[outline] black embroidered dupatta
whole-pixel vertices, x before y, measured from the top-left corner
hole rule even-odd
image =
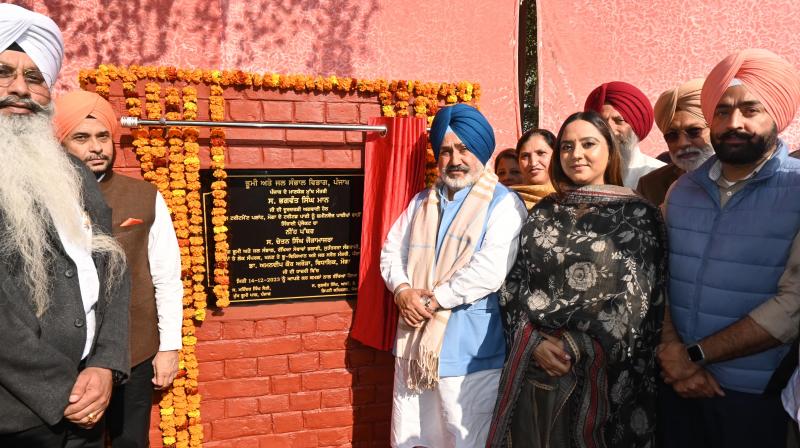
[[[659,210],[627,188],[611,186],[588,186],[544,198],[531,212],[520,234],[520,250],[515,263],[499,293],[510,351],[503,373],[487,446],[510,446],[512,421],[523,383],[528,382],[541,386],[541,391],[553,394],[547,415],[553,415],[548,428],[534,428],[545,435],[540,445],[554,447],[650,447],[655,445],[656,387],[657,366],[654,352],[659,340],[664,305],[667,258],[665,227]],[[532,353],[544,334],[562,337],[573,362],[571,373],[552,379],[532,362]],[[569,421],[555,426],[558,415]]]

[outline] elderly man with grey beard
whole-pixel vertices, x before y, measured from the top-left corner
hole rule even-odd
[[[642,153],[638,144],[647,137],[653,125],[653,109],[646,95],[633,85],[620,81],[612,81],[596,87],[587,97],[584,107],[584,111],[593,111],[599,114],[609,125],[619,146],[622,161],[621,166],[624,186],[632,189],[636,188],[641,177],[665,165],[665,163]]]
[[[0,340],[4,341],[0,352],[0,446],[5,448],[26,447],[103,447],[103,417],[114,381],[124,380],[129,371],[128,328],[129,281],[123,252],[110,235],[111,211],[104,203],[93,175],[80,161],[66,154],[53,136],[51,90],[61,66],[64,45],[57,25],[45,16],[11,4],[0,4],[0,184]]]
[[[517,195],[498,182],[498,176],[484,168],[495,147],[493,128],[478,110],[464,103],[440,109],[431,125],[430,138],[441,174],[436,185],[418,194],[390,229],[381,254],[381,273],[388,288],[393,292],[400,316],[396,333],[394,393],[391,429],[391,447],[469,448],[485,446],[505,355],[505,343],[497,292],[516,258],[518,234],[528,211]]]
[[[654,108],[655,122],[663,135],[669,151],[669,156],[673,163],[651,172],[640,178],[637,190],[640,194],[657,206],[662,204],[671,185],[682,175],[699,167],[714,154],[710,139],[710,131],[701,110],[700,93],[705,79],[697,78],[662,93],[656,102]]]

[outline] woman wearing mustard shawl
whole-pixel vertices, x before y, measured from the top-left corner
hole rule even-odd
[[[540,200],[555,191],[551,183],[548,171],[556,138],[550,131],[543,129],[533,129],[524,133],[519,140],[516,147],[517,160],[523,177],[523,183],[519,185],[514,185],[510,187],[520,195],[529,211]]]

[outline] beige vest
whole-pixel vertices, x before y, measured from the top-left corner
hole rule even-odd
[[[106,201],[112,209],[112,223],[113,235],[124,249],[131,275],[131,295],[129,321],[130,337],[131,367],[135,366],[155,355],[159,347],[158,321],[154,287],[150,271],[148,257],[148,245],[149,231],[154,221],[155,211],[156,187],[147,182],[108,171],[99,186]],[[130,218],[141,220],[139,224],[120,226]]]

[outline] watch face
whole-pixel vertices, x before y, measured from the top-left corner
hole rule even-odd
[[[689,357],[692,362],[698,362],[703,360],[704,358],[701,348],[696,344],[687,347],[687,350]]]

